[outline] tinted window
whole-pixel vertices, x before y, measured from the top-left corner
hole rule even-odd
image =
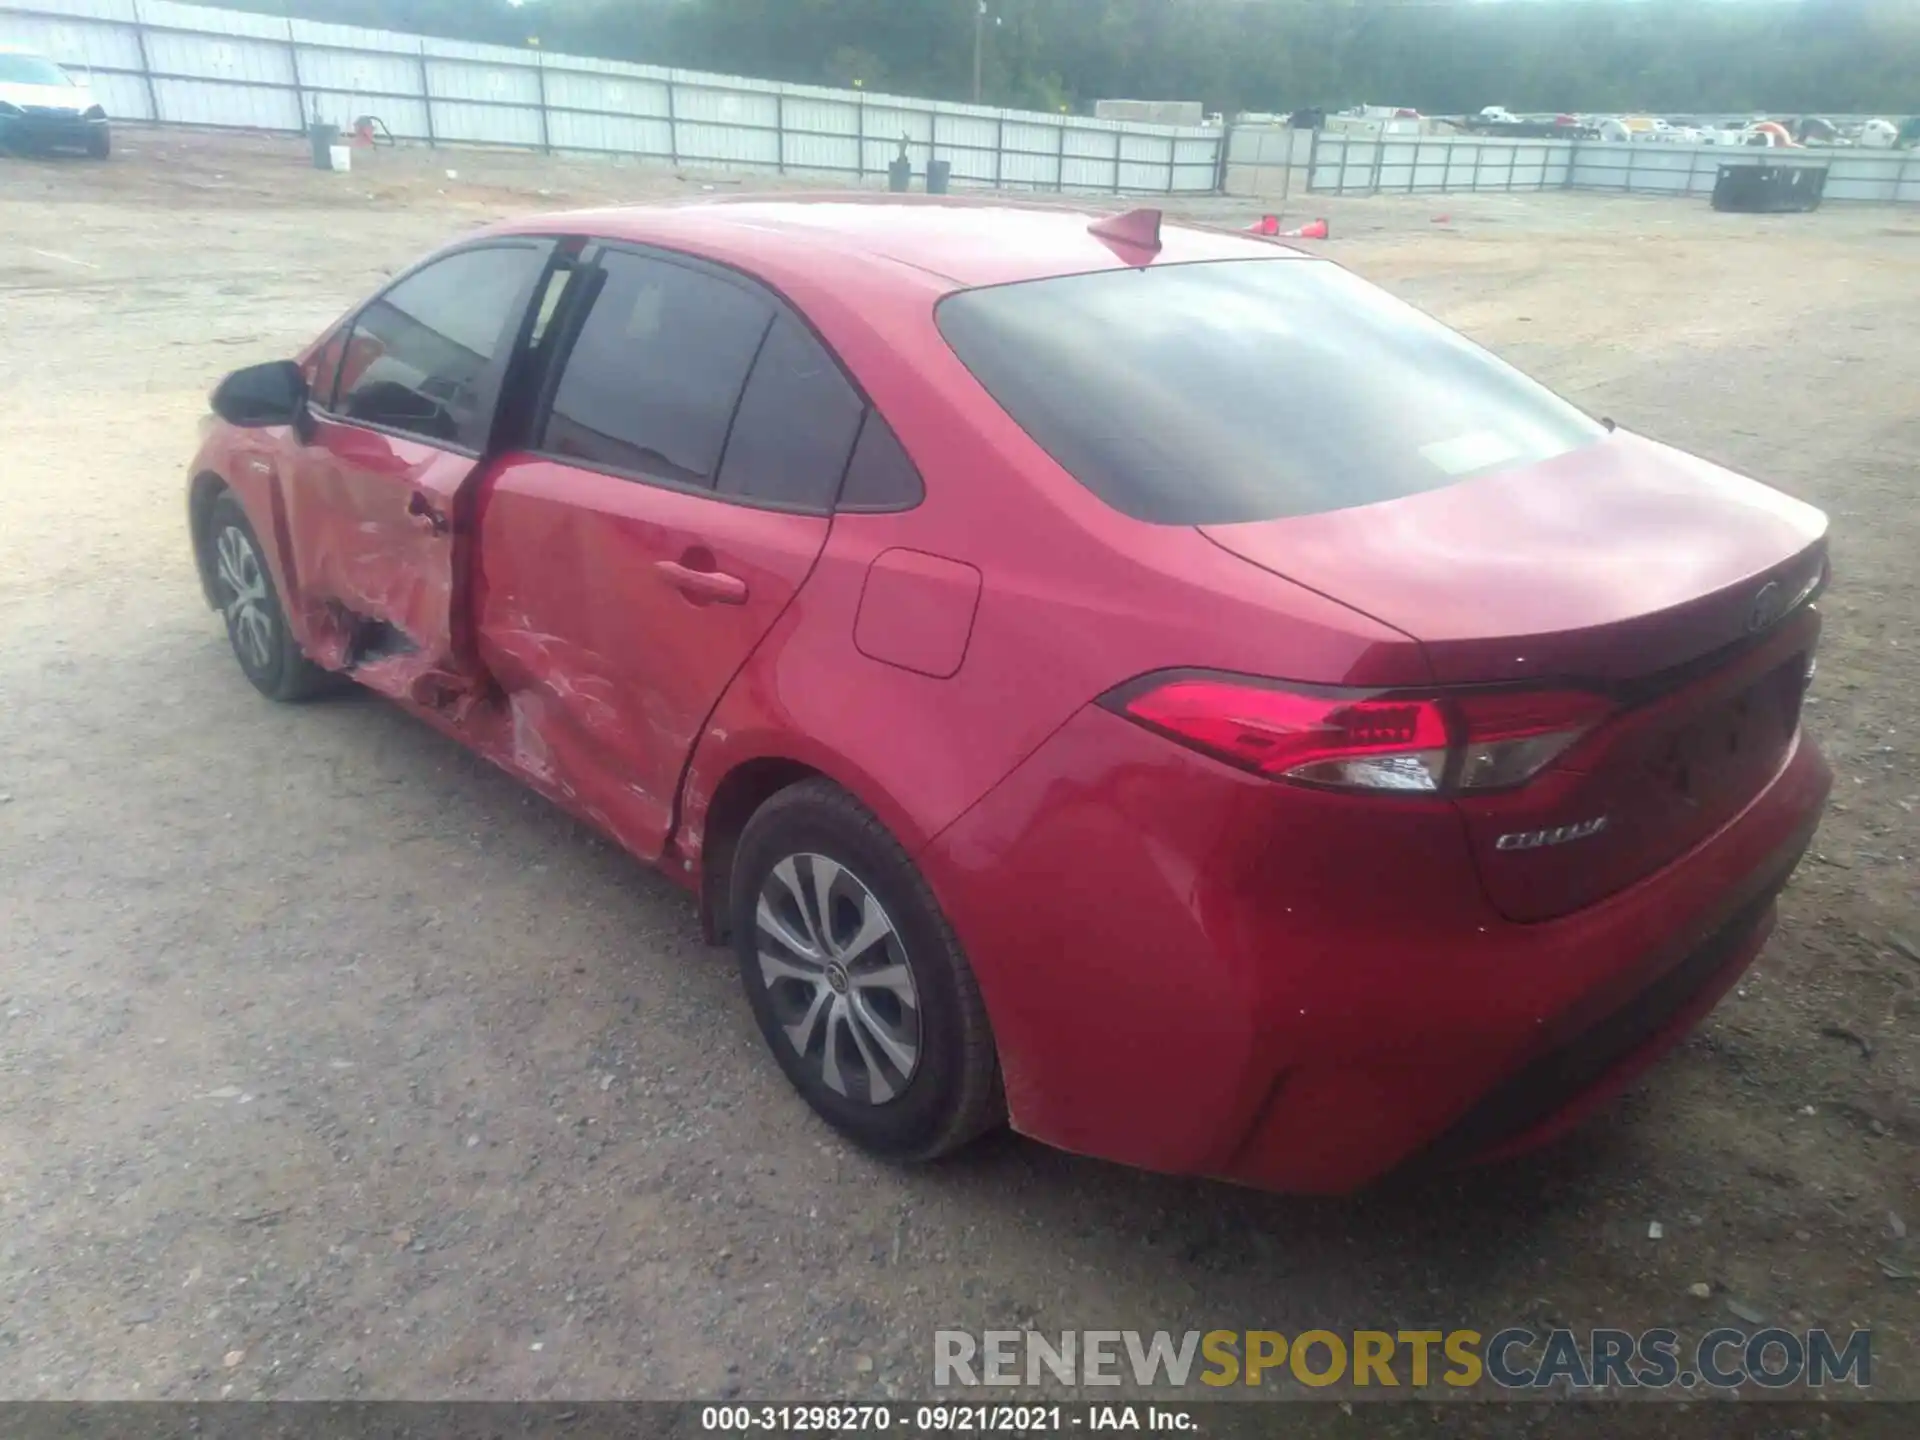
[[[514,246],[481,248],[451,255],[402,280],[359,314],[341,369],[334,408],[345,417],[472,449],[483,449],[492,409],[487,383],[492,362],[509,339],[511,326],[519,320],[527,291],[545,261],[544,248]]]
[[[741,391],[772,317],[772,303],[734,284],[687,267],[616,252],[603,257],[606,278],[566,362],[544,432],[543,449],[592,466],[685,484],[711,485]]]
[[[534,311],[533,321],[529,334],[529,346],[537,350],[545,340],[568,286],[576,272],[572,263],[563,263],[555,266],[542,289]]]
[[[351,327],[344,324],[326,338],[310,359],[304,371],[308,384],[311,403],[322,409],[333,408],[335,386]]]
[[[875,411],[869,411],[846,474],[838,508],[844,511],[887,511],[911,508],[924,498],[924,488],[920,475],[887,422]]]
[[[754,365],[728,438],[718,486],[720,493],[823,510],[832,508],[860,425],[865,404],[821,345],[796,319],[783,314],[773,325]]]
[[[1602,436],[1602,427],[1465,338],[1328,262],[1272,259],[1116,270],[964,292],[941,303],[938,322],[951,347],[1005,410],[1069,472],[1113,507],[1142,520],[1180,525],[1261,520],[1357,506],[1437,488],[1478,473],[1548,459]]]
[[[520,368],[500,396],[493,433],[506,448],[524,448],[531,440],[531,426],[540,402],[542,379],[553,354],[564,342],[564,325],[560,313],[575,279],[591,272],[581,271],[570,257],[560,256],[538,284],[527,314],[526,350]]]

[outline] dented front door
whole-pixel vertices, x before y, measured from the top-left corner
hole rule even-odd
[[[452,519],[460,490],[476,469],[477,460],[406,438],[367,431],[316,416],[312,443],[302,446],[291,467],[288,513],[311,646],[321,664],[353,669],[358,679],[389,693],[430,701],[436,679],[452,684],[464,669],[455,652],[452,621],[456,539]]]
[[[471,247],[437,258],[410,273],[363,309],[347,331],[337,372],[316,387],[304,432],[288,437],[292,452],[282,468],[287,522],[302,616],[314,656],[389,694],[437,705],[461,694],[477,674],[464,622],[471,485],[488,459],[496,405],[532,299],[554,249],[551,240],[517,239]]]

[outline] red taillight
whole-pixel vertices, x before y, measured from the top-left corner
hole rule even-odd
[[[1121,713],[1195,749],[1273,778],[1352,789],[1438,792],[1446,790],[1507,788],[1531,778],[1597,725],[1612,708],[1604,697],[1581,691],[1465,690],[1425,696],[1284,688],[1231,677],[1180,676],[1132,685],[1108,702]]]
[[[1308,694],[1224,679],[1177,679],[1149,688],[1123,703],[1122,710],[1131,717],[1189,745],[1270,776],[1336,784],[1368,783],[1369,788],[1436,789],[1444,769],[1449,741],[1443,716],[1432,700]],[[1346,777],[1361,768],[1377,777],[1367,783]]]

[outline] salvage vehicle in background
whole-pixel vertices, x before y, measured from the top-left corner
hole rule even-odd
[[[0,45],[0,150],[37,151],[52,149],[76,149],[102,160],[111,154],[111,124],[104,107],[95,100],[88,81],[75,79],[68,71],[39,53]]]
[[[1398,1167],[1499,1155],[1563,1132],[1679,1040],[1752,962],[1823,809],[1831,775],[1800,722],[1827,574],[1825,516],[1778,491],[1586,415],[1450,330],[1326,260],[1246,235],[1004,202],[813,198],[610,210],[511,222],[462,240],[396,279],[299,357],[228,376],[189,476],[189,529],[202,580],[247,680],[275,700],[304,698],[345,674],[461,741],[689,888],[710,938],[731,940],[758,1025],[792,1084],[829,1123],[880,1153],[928,1159],[1001,1122],[1071,1151],[1292,1190],[1344,1191]]]
[[[61,148],[79,149],[95,158],[106,159],[111,151],[110,123],[104,108],[95,100],[88,84],[75,80],[65,69],[38,53],[0,45],[0,150],[28,151]]]

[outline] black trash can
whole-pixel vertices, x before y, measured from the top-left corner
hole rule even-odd
[[[951,170],[951,161],[934,159],[929,161],[926,173],[926,190],[928,194],[943,195],[948,193]]]
[[[338,126],[315,120],[308,128],[314,168],[325,171],[332,170],[332,149],[339,142],[340,132]]]
[[[1719,211],[1754,213],[1808,212],[1817,209],[1823,196],[1828,169],[1825,165],[1791,164],[1760,164],[1738,165],[1721,164],[1711,200],[1712,208]]]
[[[889,190],[894,193],[906,193],[910,189],[912,172],[911,161],[907,156],[901,155],[889,163],[888,170]]]

